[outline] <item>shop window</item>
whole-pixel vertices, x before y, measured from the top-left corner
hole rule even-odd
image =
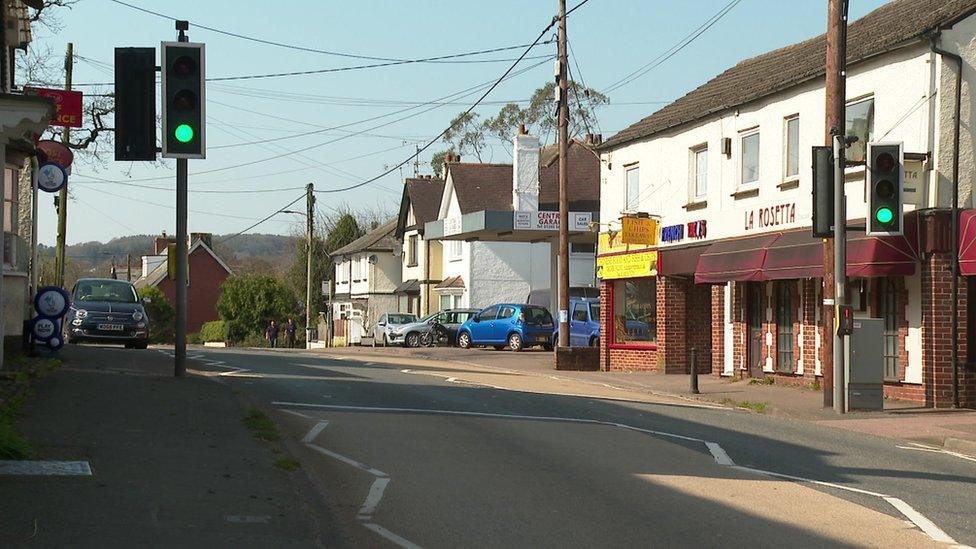
[[[639,167],[634,167],[626,170],[625,208],[628,211],[637,211],[639,203],[640,194],[639,179]]]
[[[846,149],[846,160],[854,162],[864,162],[866,157],[866,145],[873,139],[874,109],[874,99],[870,98],[847,104],[846,109],[846,117],[845,132],[847,136],[857,136],[857,140]]]
[[[573,254],[594,254],[596,251],[596,246],[593,242],[586,243],[582,243],[570,242],[570,252]]]
[[[759,166],[760,158],[759,152],[760,138],[758,130],[754,130],[740,134],[740,185],[746,185],[758,182],[760,165]]]
[[[785,136],[784,167],[784,175],[787,180],[797,178],[799,173],[799,116],[794,116],[785,120],[785,126],[784,130]]]
[[[794,332],[793,328],[795,319],[794,297],[796,289],[794,281],[783,281],[776,284],[776,294],[777,354],[777,370],[782,373],[793,373],[795,361],[794,352]]]
[[[900,342],[899,329],[900,312],[898,305],[898,287],[895,279],[883,278],[878,280],[878,313],[884,321],[884,380],[889,381],[898,381],[899,373]]]
[[[613,304],[613,342],[617,344],[640,345],[650,345],[656,341],[656,278],[619,280],[614,283],[613,292],[614,299]]]

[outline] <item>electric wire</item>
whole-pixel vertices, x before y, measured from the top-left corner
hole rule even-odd
[[[262,224],[293,205],[297,202],[306,197],[304,193],[294,200],[244,229],[229,236],[225,237],[218,241],[218,244],[222,244],[227,242],[244,234],[254,228]]]

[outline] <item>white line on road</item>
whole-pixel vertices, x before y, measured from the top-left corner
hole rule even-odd
[[[329,425],[329,421],[325,420],[321,420],[303,437],[302,442],[305,443],[309,443],[313,442],[318,435]]]
[[[395,544],[405,549],[421,549],[419,545],[415,544],[375,523],[365,523],[362,525],[371,530]]]
[[[230,371],[217,373],[218,376],[231,377],[257,377],[260,376],[256,374],[250,375],[241,375],[245,372],[247,372],[250,370],[242,368],[240,368]]]
[[[931,521],[902,500],[898,498],[885,496],[883,499],[898,510],[925,533],[931,537],[934,541],[953,544],[957,543],[954,539],[937,526]]]
[[[92,476],[92,472],[88,461],[41,461],[19,460],[5,460],[0,462],[0,476],[16,475],[35,476]]]
[[[328,456],[378,477],[389,477],[386,473],[350,458],[332,451],[310,443],[306,443],[307,446],[318,452]]]
[[[279,411],[293,415],[299,417],[307,419],[316,419],[313,417],[296,411],[280,408]]]
[[[390,477],[377,477],[371,485],[369,492],[360,509],[357,518],[364,521],[370,520],[382,498],[386,488],[390,481]]]
[[[929,447],[918,445],[914,446],[895,446],[900,449],[919,451],[923,451],[943,454],[970,461],[976,462],[976,458],[963,454],[939,448]]]
[[[713,456],[717,464],[725,466],[734,466],[734,463],[723,448],[717,443],[705,441],[706,446]]]

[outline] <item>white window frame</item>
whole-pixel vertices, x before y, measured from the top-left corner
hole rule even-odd
[[[407,254],[407,267],[413,267],[418,265],[419,257],[419,238],[418,234],[408,235]]]
[[[708,186],[708,148],[707,143],[703,143],[689,149],[689,179],[688,194],[689,202],[698,202],[703,201],[707,198]],[[699,193],[699,187],[698,183],[699,169],[698,163],[699,155],[704,155],[705,164],[704,183],[704,190]]]
[[[799,179],[800,153],[800,148],[799,144],[800,140],[800,117],[798,113],[790,116],[785,117],[783,123],[783,178],[784,182],[791,182]],[[797,125],[797,140],[796,144],[797,156],[796,173],[792,174],[789,173],[790,139],[790,134],[789,129],[790,123],[795,121]]]
[[[761,178],[761,140],[759,126],[745,130],[740,131],[738,135],[738,184],[740,188],[751,188],[757,186]],[[745,149],[744,144],[745,140],[754,136],[757,140],[756,165],[756,178],[749,181],[743,181],[743,173],[745,165],[744,160]]]
[[[359,258],[354,258],[356,259],[352,259],[352,281],[357,282],[362,279],[361,274],[361,264]]]
[[[448,257],[448,260],[452,262],[459,261],[463,260],[463,245],[462,241],[458,240],[448,240],[446,245]]]
[[[624,198],[623,211],[638,211],[639,207],[640,191],[641,186],[640,181],[640,167],[638,163],[624,166]],[[636,196],[631,197],[630,184],[630,176],[631,172],[636,172],[636,188],[635,190]]]
[[[862,143],[860,141],[858,146],[865,146],[865,155],[867,142],[874,138],[875,130],[875,125],[877,114],[876,110],[878,106],[874,94],[870,94],[849,100],[845,104],[845,113],[849,111],[851,107],[870,101],[872,104],[871,122],[868,130],[867,140]],[[854,166],[846,168],[846,171],[858,171],[866,168],[863,166]],[[848,156],[846,160],[854,160],[852,156]],[[845,114],[845,132],[847,122]]]

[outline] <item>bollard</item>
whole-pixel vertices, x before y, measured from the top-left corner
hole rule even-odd
[[[696,348],[691,348],[690,367],[690,388],[692,394],[699,394],[698,376],[697,367],[697,355]]]

